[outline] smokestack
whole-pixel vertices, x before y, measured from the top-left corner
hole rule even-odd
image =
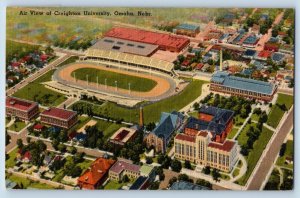
[[[143,108],[144,107],[140,106],[140,110],[139,123],[140,127],[143,127],[144,121],[143,112]]]
[[[220,51],[220,68],[219,68],[221,72],[222,70],[223,65],[222,56],[223,56],[222,53],[222,48]]]

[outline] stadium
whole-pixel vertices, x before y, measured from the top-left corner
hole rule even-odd
[[[150,101],[154,102],[172,96],[178,92],[180,81],[173,76],[177,75],[173,71],[173,64],[171,63],[147,57],[117,52],[93,49],[89,49],[84,57],[81,57],[80,61],[60,67],[55,72],[52,77],[52,81],[46,83],[46,87],[62,93],[68,96],[76,97],[80,98],[82,95],[93,96],[99,99],[111,101],[126,106],[133,106],[142,101]]]

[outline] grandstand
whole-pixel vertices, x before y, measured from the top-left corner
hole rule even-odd
[[[169,75],[173,75],[174,74],[173,70],[174,64],[166,61],[160,60],[154,58],[124,53],[123,53],[116,51],[111,51],[96,49],[88,49],[85,56],[81,59],[84,60],[99,62],[107,64],[108,63],[117,63],[119,67],[120,66],[124,65],[125,66],[129,66],[132,68],[136,67],[137,68],[148,69],[157,71],[169,74]]]

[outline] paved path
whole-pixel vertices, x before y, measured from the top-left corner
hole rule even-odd
[[[271,139],[265,149],[250,177],[246,185],[246,189],[249,190],[259,190],[261,187],[268,173],[276,159],[277,156],[280,150],[281,146],[289,132],[291,131],[293,127],[294,117],[294,110],[293,105],[290,110],[285,114],[276,130],[273,135]]]

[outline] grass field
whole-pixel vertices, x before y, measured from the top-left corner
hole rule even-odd
[[[15,149],[11,151],[8,155],[9,155],[9,158],[6,160],[5,165],[6,168],[11,168],[15,166],[16,160],[15,160],[18,150],[18,148],[15,148]]]
[[[253,148],[250,152],[248,156],[246,157],[247,163],[247,167],[248,167],[246,172],[245,175],[238,180],[237,183],[241,185],[245,185],[250,176],[258,161],[262,153],[269,141],[273,133],[273,132],[265,127],[264,126],[262,132],[257,141],[254,142]]]
[[[237,133],[239,129],[240,128],[232,128],[232,129],[228,136],[227,137],[228,139],[232,139]]]
[[[254,128],[256,124],[254,123],[248,124],[248,122],[239,134],[237,138],[239,146],[240,145],[245,145],[247,142],[248,138],[247,133],[249,129],[252,125]]]
[[[56,106],[64,101],[65,101],[65,99],[64,95],[46,88],[42,83],[45,82],[50,81],[53,74],[55,70],[50,70],[50,71],[43,75],[38,78],[13,94],[13,96],[33,101],[35,101],[45,106]]]
[[[275,105],[272,106],[270,114],[268,116],[267,124],[275,128],[277,127],[281,119],[285,112],[277,105],[285,105],[287,109],[290,109],[294,102],[293,96],[282,94],[278,94],[278,98]]]
[[[293,168],[293,164],[286,164],[285,162],[285,158],[288,157],[292,157],[293,159],[294,151],[294,142],[292,140],[288,140],[286,143],[286,149],[284,155],[281,157],[279,157],[276,163],[278,166],[282,166],[288,168]]]
[[[28,53],[33,52],[39,48],[41,46],[35,45],[33,45],[16,42],[10,40],[6,40],[6,60],[7,62],[12,60],[12,59],[16,54],[19,57],[21,57],[28,54]]]
[[[120,124],[118,124],[114,123],[101,120],[97,120],[97,124],[96,125],[97,127],[101,132],[102,130],[105,138],[108,138],[115,132],[120,128],[126,125]]]
[[[7,128],[10,130],[17,132],[21,131],[26,125],[26,123],[22,121],[15,121],[14,124],[13,124],[9,127]]]
[[[159,120],[161,112],[170,112],[174,110],[178,111],[179,110],[187,105],[193,101],[199,96],[201,95],[202,85],[207,82],[203,81],[195,80],[190,83],[182,92],[176,95],[152,104],[147,105],[143,108],[144,116],[144,121],[146,124],[150,122],[156,122]],[[131,109],[124,107],[119,106],[114,103],[108,102],[101,105],[93,105],[84,101],[80,101],[74,104],[79,103],[86,106],[92,106],[94,112],[98,113],[99,115],[108,116],[114,119],[119,119],[123,118],[126,122],[133,122],[137,123],[139,119],[139,109]]]
[[[157,84],[157,82],[153,80],[145,78],[118,73],[99,69],[91,68],[83,68],[73,71],[71,75],[74,76],[74,73],[76,73],[76,79],[87,81],[87,77],[86,77],[88,74],[88,81],[91,82],[97,83],[97,75],[98,77],[98,83],[101,84],[105,85],[105,79],[107,79],[107,85],[109,86],[116,87],[116,85],[115,81],[117,81],[117,87],[120,88],[125,89],[129,89],[129,82],[130,84],[130,89],[133,91],[146,92],[152,90]]]

